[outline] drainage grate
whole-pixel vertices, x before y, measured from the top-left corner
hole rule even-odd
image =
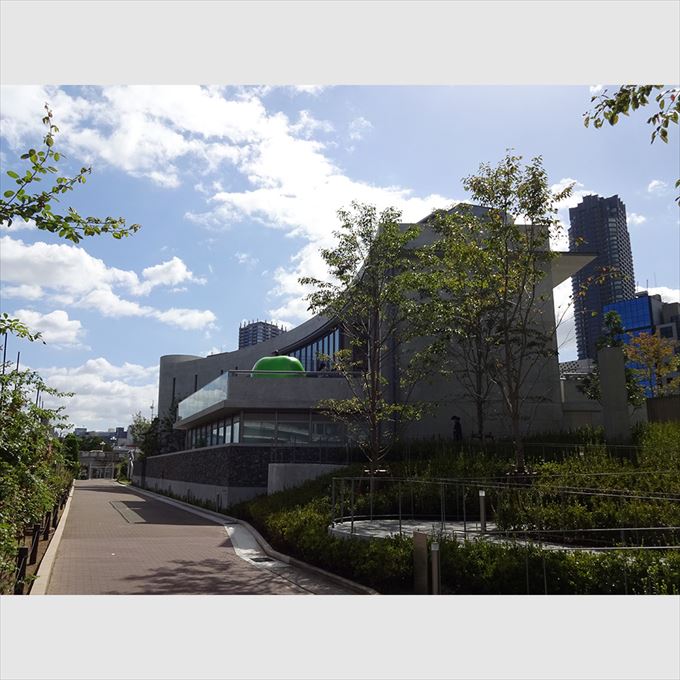
[[[271,558],[267,557],[254,557],[249,559],[254,562],[271,562],[275,561]]]

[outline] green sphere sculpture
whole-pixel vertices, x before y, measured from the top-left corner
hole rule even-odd
[[[260,358],[255,364],[252,369],[252,377],[264,378],[304,377],[305,372],[302,364],[297,358],[288,356],[270,356]]]

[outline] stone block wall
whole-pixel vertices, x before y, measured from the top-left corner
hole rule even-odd
[[[291,463],[313,467],[319,464],[330,465],[345,465],[348,461],[346,448],[302,447],[277,448],[266,446],[223,446],[189,450],[149,457],[145,460],[135,462],[133,483],[142,487],[170,493],[179,496],[207,501],[223,508],[267,491],[269,483],[269,468],[271,463]]]

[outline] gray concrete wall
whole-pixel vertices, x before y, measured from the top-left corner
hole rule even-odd
[[[214,504],[215,508],[219,511],[237,503],[249,500],[268,491],[266,487],[234,487],[206,484],[201,483],[158,478],[154,477],[147,477],[145,488],[162,493],[173,495],[189,502],[197,500]],[[134,485],[141,486],[136,481]]]
[[[646,407],[649,422],[657,422],[680,421],[680,395],[651,398],[647,399]]]
[[[330,373],[314,377],[308,376],[289,376],[272,378],[266,377],[253,377],[249,374],[232,374],[228,375],[227,399],[216,403],[200,412],[178,421],[177,428],[187,429],[215,419],[217,414],[232,413],[244,410],[282,409],[307,410],[316,408],[322,399],[347,399],[353,395],[346,380],[338,373]]]
[[[437,403],[420,421],[409,424],[406,431],[411,438],[427,438],[433,436],[451,437],[452,431],[451,415],[460,416],[464,439],[477,432],[477,415],[474,401],[455,377],[436,376],[419,384],[413,392],[413,400]],[[524,397],[522,425],[523,433],[536,433],[563,430],[563,413],[556,339],[554,335],[549,342],[549,347],[556,355],[538,359],[532,369],[528,372],[523,391]],[[508,435],[511,426],[499,389],[492,389],[486,405],[485,433],[496,437]],[[554,329],[553,286],[552,272],[548,270],[538,289],[538,295],[545,298],[537,303],[535,318],[537,324],[548,334]],[[419,341],[421,345],[428,341]]]
[[[288,488],[292,488],[300,485],[307,481],[332,472],[338,470],[344,469],[345,465],[322,464],[270,463],[268,467],[268,478],[267,493],[271,494]]]
[[[600,378],[601,394],[601,400],[603,412],[603,423],[606,441],[612,443],[629,441],[631,436],[631,426],[627,396],[625,369],[625,357],[621,347],[610,347],[599,350],[598,355],[598,366]]]

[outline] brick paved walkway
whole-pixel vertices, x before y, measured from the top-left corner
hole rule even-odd
[[[109,480],[84,480],[77,483],[47,592],[53,594],[302,594],[309,592],[272,571],[245,562],[236,555],[223,527],[193,514],[158,500],[146,497]]]

